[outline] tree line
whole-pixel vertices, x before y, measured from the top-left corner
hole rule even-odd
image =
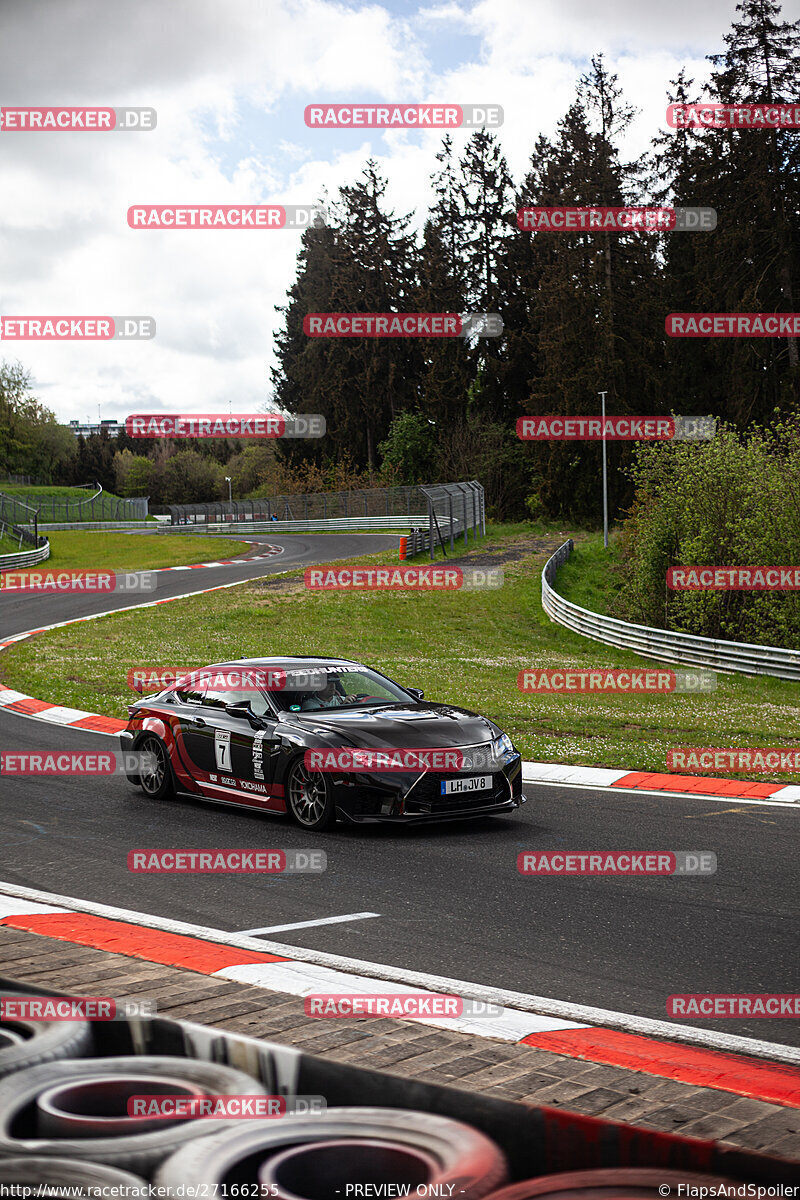
[[[346,450],[368,472],[392,461],[410,483],[437,476],[481,478],[494,512],[506,516],[543,513],[591,522],[598,516],[600,447],[589,443],[518,444],[514,424],[521,414],[598,414],[602,388],[611,414],[711,414],[741,428],[796,408],[800,397],[797,339],[669,339],[663,326],[668,312],[792,312],[798,292],[798,228],[800,221],[800,135],[796,130],[657,130],[646,154],[625,161],[620,144],[636,115],[599,54],[577,84],[576,96],[552,137],[535,140],[527,174],[515,184],[496,134],[479,129],[459,157],[445,136],[431,176],[434,200],[419,238],[410,234],[411,214],[396,214],[386,207],[387,182],[369,160],[360,179],[329,202],[329,226],[306,230],[276,346],[275,397],[288,412],[325,414],[330,432],[322,443],[296,442],[285,451],[296,460],[318,461]],[[725,53],[711,55],[710,81],[701,98],[727,104],[792,102],[800,92],[800,22],[785,23],[772,0],[745,0],[725,41]],[[710,207],[717,211],[717,231],[706,233],[519,232],[516,216],[519,207],[566,205],[626,206],[640,204]],[[498,312],[505,323],[502,337],[462,339],[309,338],[302,329],[307,312]],[[630,502],[632,483],[625,470],[632,449],[609,446],[612,513]],[[666,103],[696,102],[695,83],[682,72],[672,83]]]
[[[524,178],[513,180],[497,134],[478,129],[459,155],[445,136],[431,172],[433,202],[418,234],[412,230],[412,214],[395,214],[386,203],[387,182],[374,160],[333,198],[323,197],[329,222],[303,232],[295,277],[280,315],[270,411],[324,414],[329,432],[321,439],[266,443],[136,441],[92,436],[67,445],[50,415],[20,385],[20,367],[0,368],[0,416],[12,414],[12,432],[0,435],[0,470],[34,472],[61,484],[94,478],[123,495],[150,494],[157,503],[211,500],[227,494],[226,474],[236,495],[471,478],[484,483],[490,514],[501,519],[545,515],[594,525],[600,509],[600,445],[589,442],[521,443],[514,432],[517,417],[530,414],[590,415],[599,412],[598,390],[606,390],[608,413],[623,415],[712,414],[739,432],[797,411],[800,393],[797,338],[668,339],[663,325],[668,312],[790,312],[799,292],[800,132],[790,129],[660,129],[646,152],[625,160],[621,143],[636,114],[601,56],[596,55],[552,138],[537,137]],[[683,70],[671,84],[665,103],[790,103],[800,94],[800,22],[785,22],[774,0],[743,0],[701,94]],[[718,227],[711,233],[520,232],[516,212],[523,206],[596,205],[623,207],[639,204],[711,207],[717,211]],[[303,317],[312,312],[495,312],[503,316],[503,336],[476,338],[310,338],[303,332]],[[617,517],[633,502],[632,445],[619,442],[608,446],[610,510]]]

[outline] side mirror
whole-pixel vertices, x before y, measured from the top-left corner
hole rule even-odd
[[[417,701],[421,701],[424,697],[424,691],[420,689],[414,688],[407,688],[406,690],[413,696],[415,697]]]
[[[253,711],[249,700],[245,700],[232,703],[225,704],[225,712],[230,716],[248,720],[252,724],[257,724],[259,719]]]

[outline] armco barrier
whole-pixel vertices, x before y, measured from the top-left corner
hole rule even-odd
[[[48,539],[43,539],[45,544],[26,552],[14,553],[0,556],[0,572],[31,566],[46,560],[50,554],[50,545]]]
[[[130,521],[95,521],[43,523],[38,525],[39,531],[108,531],[135,529],[154,529],[158,527],[154,521],[140,520]]]
[[[376,516],[302,520],[254,521],[232,519],[227,522],[222,521],[162,527],[164,532],[201,533],[211,533],[222,532],[234,535],[244,532],[327,532],[360,530],[405,529],[415,521],[427,523],[427,514],[414,516]]]
[[[678,662],[720,670],[766,675],[788,680],[800,681],[800,650],[726,641],[630,623],[585,609],[561,597],[552,586],[557,570],[568,558],[575,544],[569,538],[549,559],[542,572],[542,607],[551,619],[584,636],[603,643],[631,650],[638,654],[661,661]]]

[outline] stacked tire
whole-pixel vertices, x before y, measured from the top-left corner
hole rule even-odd
[[[329,1109],[322,1116],[298,1116],[271,1123],[248,1121],[228,1133],[189,1144],[165,1161],[155,1174],[154,1183],[168,1187],[190,1184],[208,1184],[212,1194],[232,1194],[233,1185],[243,1186],[242,1195],[262,1195],[288,1200],[333,1196],[381,1194],[375,1191],[351,1190],[354,1185],[409,1185],[407,1194],[416,1195],[419,1185],[427,1185],[422,1195],[457,1196],[462,1200],[481,1200],[508,1178],[506,1158],[494,1142],[472,1127],[449,1118],[408,1110],[352,1107]]]
[[[16,1072],[0,1082],[0,1160],[28,1155],[84,1160],[149,1176],[158,1164],[190,1140],[208,1137],[232,1126],[230,1119],[128,1116],[128,1101],[134,1096],[265,1095],[265,1090],[253,1077],[230,1067],[187,1058],[160,1056],[122,1056],[48,1063]]]
[[[202,1185],[194,1195],[272,1196],[282,1200],[306,1200],[351,1194],[357,1184],[356,1195],[376,1194],[375,1185],[405,1186],[404,1195],[453,1196],[468,1200],[653,1200],[658,1195],[689,1195],[689,1187],[720,1185],[726,1181],[704,1176],[660,1170],[618,1168],[551,1175],[507,1186],[508,1164],[500,1148],[479,1130],[451,1118],[403,1109],[353,1107],[331,1108],[319,1115],[289,1115],[273,1121],[129,1114],[129,1102],[133,1096],[266,1096],[265,1088],[253,1077],[231,1067],[187,1057],[143,1055],[102,1056],[95,1045],[90,1024],[84,1021],[4,1021],[0,1022],[0,1191],[3,1185],[72,1187],[72,1195],[98,1196],[98,1188],[146,1189],[150,1180],[168,1195],[186,1196],[190,1185]],[[111,1195],[137,1194],[120,1190]],[[404,1194],[389,1188],[385,1194]]]
[[[0,1025],[0,1080],[14,1072],[46,1063],[83,1056],[91,1052],[92,1044],[91,1028],[87,1021],[51,1021],[4,1019]],[[20,993],[5,989],[2,995],[12,998]]]

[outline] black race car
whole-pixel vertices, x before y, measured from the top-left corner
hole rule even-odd
[[[511,812],[523,802],[521,760],[509,737],[488,719],[457,706],[423,702],[423,692],[401,686],[368,666],[345,659],[292,657],[248,659],[216,664],[188,674],[170,686],[129,706],[129,723],[120,736],[123,750],[149,752],[139,773],[127,778],[155,800],[179,793],[273,813],[288,813],[302,828],[319,831],[331,827],[338,817],[351,822],[380,821],[414,822]]]

